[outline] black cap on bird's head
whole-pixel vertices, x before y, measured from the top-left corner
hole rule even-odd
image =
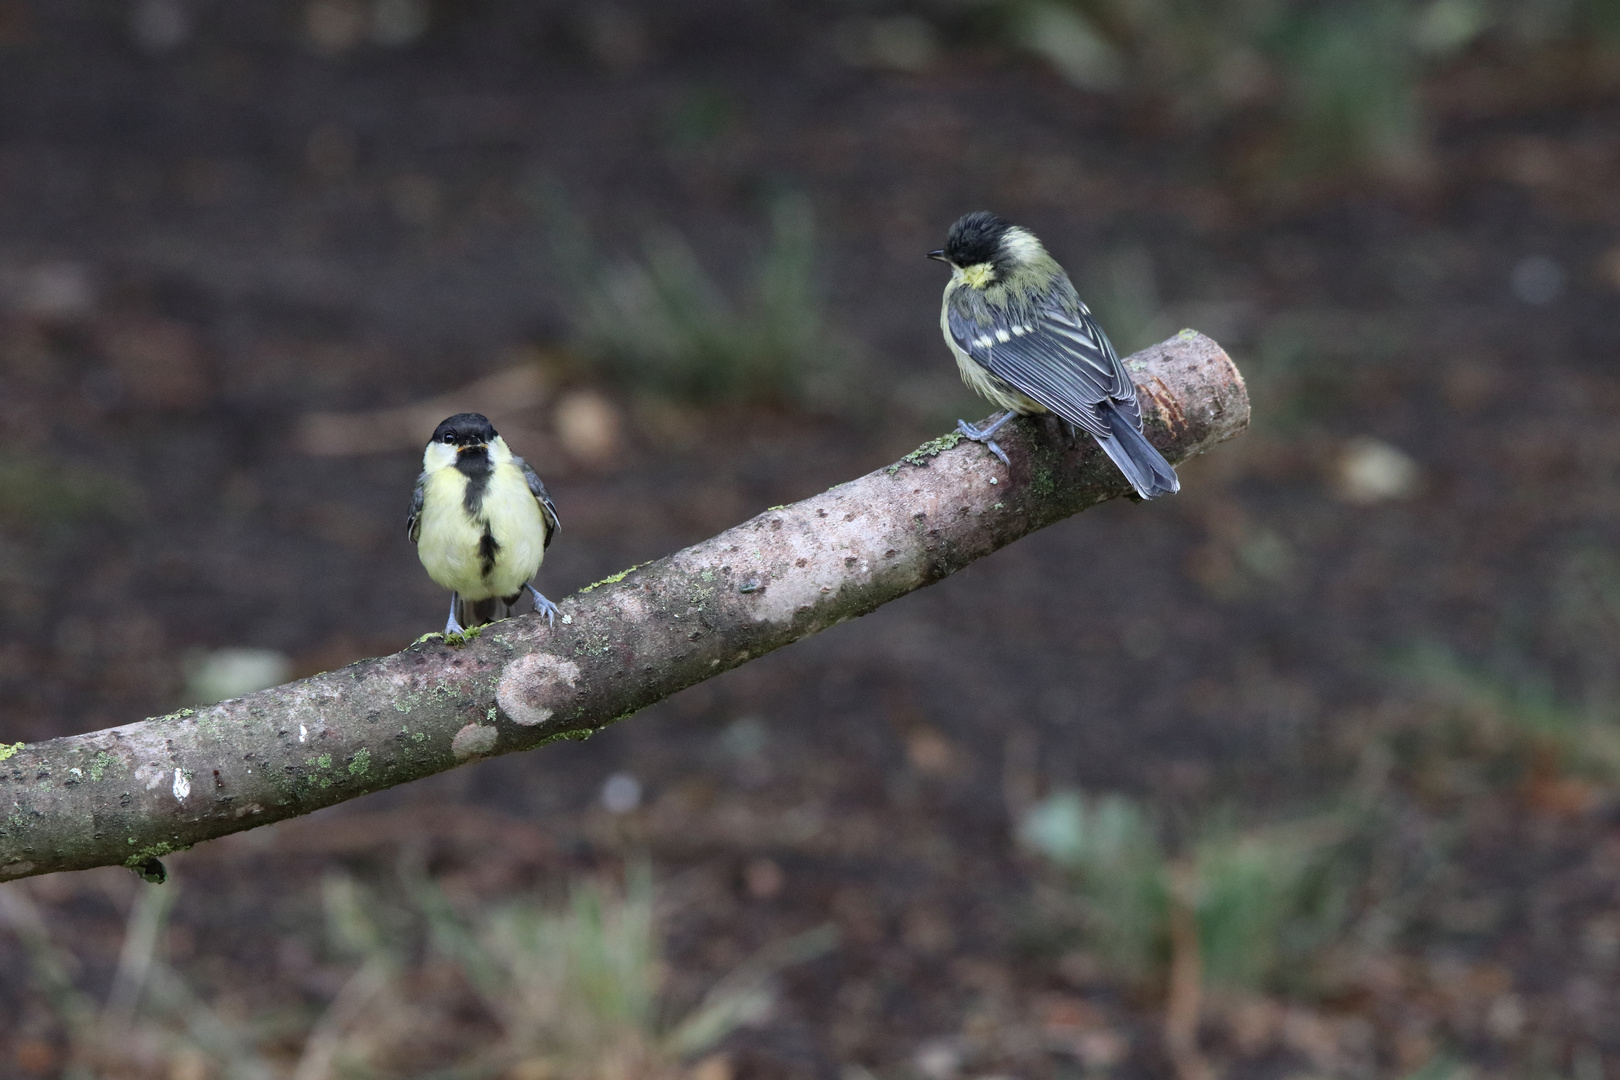
[[[487,417],[481,414],[468,412],[454,415],[441,422],[432,435],[431,442],[440,442],[459,447],[477,447],[486,445],[498,436]]]
[[[928,257],[960,267],[998,263],[1004,256],[1002,242],[1012,225],[989,211],[977,211],[966,214],[956,221],[949,231],[945,247],[928,253]]]

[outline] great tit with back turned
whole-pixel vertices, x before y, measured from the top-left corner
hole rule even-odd
[[[457,633],[507,617],[526,589],[531,594],[536,608],[551,624],[558,609],[530,583],[560,525],[553,502],[538,475],[522,458],[514,455],[484,415],[461,412],[439,424],[426,448],[406,528],[431,579],[453,592],[445,633]]]
[[[960,420],[957,429],[968,438],[984,443],[1004,464],[1009,459],[992,437],[1013,416],[1051,412],[1092,435],[1144,500],[1180,490],[1176,472],[1142,434],[1142,419],[1133,382],[1107,337],[1076,292],[1067,274],[1032,233],[983,210],[962,216],[950,229],[945,247],[927,255],[952,266],[952,279],[945,285],[940,326],[965,383],[1006,413],[981,429]]]

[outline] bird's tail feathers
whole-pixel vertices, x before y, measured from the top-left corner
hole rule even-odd
[[[1160,495],[1177,492],[1180,485],[1176,472],[1131,420],[1111,404],[1107,404],[1099,411],[1110,427],[1113,437],[1098,440],[1103,449],[1130,482],[1138,495],[1144,499],[1151,499]]]
[[[506,598],[494,597],[478,600],[470,600],[458,596],[456,615],[458,623],[466,630],[510,617],[513,608],[522,595],[522,591]]]

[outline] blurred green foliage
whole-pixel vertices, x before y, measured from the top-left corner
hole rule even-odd
[[[701,86],[689,89],[676,98],[665,113],[663,135],[668,146],[677,153],[701,147],[714,141],[733,126],[738,110],[738,104],[720,88],[709,86]]]
[[[0,527],[49,525],[80,520],[95,513],[118,509],[123,502],[118,484],[111,478],[85,468],[64,463],[55,458],[15,451],[0,450]]]
[[[1156,343],[1173,334],[1177,329],[1164,303],[1151,253],[1143,247],[1133,246],[1103,251],[1084,265],[1079,285],[1088,305],[1106,328],[1108,337],[1122,357]]]
[[[1058,792],[1030,808],[1020,823],[1020,841],[1060,870],[1078,907],[1087,947],[1115,973],[1135,981],[1160,982],[1170,962],[1172,903],[1187,902],[1195,919],[1202,972],[1208,985],[1230,990],[1298,990],[1307,986],[1313,959],[1342,934],[1348,922],[1351,890],[1343,852],[1349,828],[1334,816],[1241,831],[1222,818],[1213,820],[1176,856],[1160,841],[1158,824],[1147,806],[1120,795],[1090,796],[1071,790]]]
[[[66,1043],[65,1078],[212,1076],[250,1080],[344,1076],[566,1077],[572,1080],[677,1080],[732,1032],[767,1015],[777,999],[777,975],[836,946],[836,930],[825,925],[764,948],[714,984],[696,1003],[676,1003],[670,994],[651,876],[645,867],[631,867],[623,887],[592,879],[576,879],[562,902],[518,895],[488,903],[454,904],[415,861],[404,859],[398,882],[381,889],[336,869],[321,884],[326,954],[347,973],[324,1009],[313,1015],[301,1004],[249,1017],[209,999],[167,957],[167,929],[178,882],[136,889],[114,977],[103,999],[83,989],[83,957],[51,932],[52,914],[17,886],[0,892],[0,929],[17,935],[29,963],[24,975],[39,989]],[[460,1046],[455,1067],[424,1072],[424,1045],[441,1054],[446,1044]],[[451,1015],[471,1023],[480,1037],[449,1043],[445,1029]]]
[[[684,400],[807,405],[831,400],[832,378],[842,353],[838,338],[826,331],[815,268],[813,215],[808,200],[798,195],[780,195],[769,204],[770,235],[748,272],[739,298],[709,273],[684,235],[667,227],[647,232],[639,257],[605,257],[580,222],[554,197],[544,207],[555,247],[576,288],[569,308],[576,348],[596,372],[641,391]]]
[[[1404,761],[1419,767],[1450,759],[1473,759],[1481,764],[1484,782],[1521,783],[1540,774],[1575,777],[1604,786],[1620,785],[1620,730],[1612,700],[1606,708],[1582,708],[1563,700],[1547,676],[1518,664],[1510,670],[1466,662],[1447,648],[1431,643],[1411,648],[1398,657],[1395,668],[1426,691],[1427,698],[1414,723],[1395,733],[1394,748]]]
[[[506,1034],[493,1056],[525,1074],[607,1080],[680,1076],[682,1064],[710,1050],[738,1028],[763,1019],[775,1004],[775,976],[785,968],[821,955],[836,945],[836,931],[826,925],[766,948],[715,984],[698,1003],[682,1011],[667,997],[662,935],[654,918],[655,894],[651,874],[645,864],[632,864],[621,889],[590,879],[575,880],[564,903],[544,903],[522,898],[461,913],[427,875],[407,868],[402,876],[436,948],[455,962]],[[336,924],[360,922],[364,908],[352,902]],[[376,947],[361,955],[379,955]]]
[[[1020,824],[1020,841],[1066,873],[1084,903],[1083,919],[1088,943],[1111,969],[1133,979],[1151,978],[1166,962],[1169,897],[1165,860],[1154,823],[1143,806],[1118,794],[1090,798],[1078,791],[1061,791],[1030,808]]]
[[[87,1080],[106,1076],[135,1077],[215,1074],[233,1080],[269,1080],[279,1074],[260,1048],[283,1034],[280,1017],[262,1017],[250,1022],[226,1014],[198,996],[190,983],[167,961],[164,942],[178,887],[172,880],[168,885],[139,888],[130,907],[112,981],[100,999],[83,988],[84,961],[50,932],[51,909],[37,905],[23,889],[12,887],[0,893],[0,927],[15,934],[23,946],[28,968],[16,976],[27,979],[37,988],[67,1040],[66,1057],[58,1074],[65,1080]]]
[[[1610,0],[1240,0],[983,0],[968,5],[998,20],[1009,40],[1046,58],[1065,78],[1079,86],[1152,105],[1183,129],[1229,126],[1244,132],[1245,168],[1260,183],[1361,175],[1415,180],[1427,170],[1430,123],[1423,92],[1424,80],[1469,57],[1487,56],[1500,67],[1561,50],[1558,69],[1576,76],[1582,66],[1569,64],[1571,46],[1604,56],[1620,45],[1620,3]],[[961,12],[962,0],[933,0],[940,11]]]

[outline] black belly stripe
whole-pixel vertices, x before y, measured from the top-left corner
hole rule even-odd
[[[479,554],[482,566],[482,576],[486,579],[490,577],[495,566],[496,556],[501,546],[494,537],[487,522],[479,543]]]
[[[463,500],[464,508],[471,519],[478,520],[492,472],[492,467],[487,451],[481,450],[476,452],[463,451],[457,455],[456,467],[467,479]]]

